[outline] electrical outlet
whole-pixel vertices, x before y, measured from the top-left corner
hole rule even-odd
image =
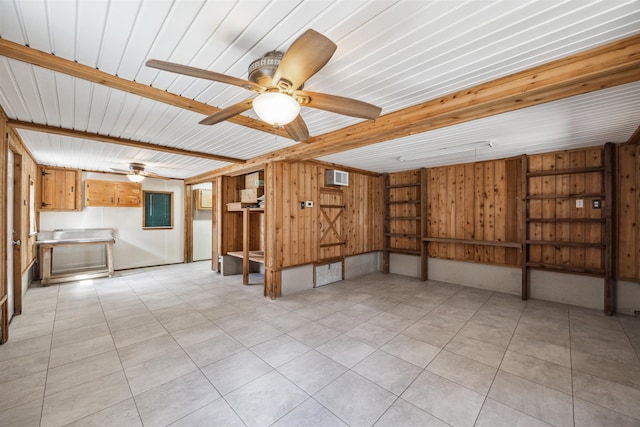
[[[583,200],[581,199],[576,199],[576,208],[583,208],[584,206]]]
[[[601,207],[601,200],[597,199],[593,199],[595,200],[592,200],[592,208],[595,209],[600,209]]]
[[[313,201],[306,201],[305,204],[306,202],[306,207],[311,208],[313,207]]]

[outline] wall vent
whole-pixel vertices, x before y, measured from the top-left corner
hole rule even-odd
[[[348,172],[341,171],[337,170],[326,170],[326,180],[325,184],[329,186],[349,186],[349,176]]]

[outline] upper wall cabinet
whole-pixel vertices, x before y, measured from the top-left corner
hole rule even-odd
[[[75,169],[68,169],[48,167],[40,167],[40,199],[38,206],[38,211],[77,211],[81,210],[81,194],[80,190],[81,180],[81,170]]]
[[[93,180],[85,180],[85,197],[84,195],[85,206],[116,207],[142,207],[142,187],[140,183]]]

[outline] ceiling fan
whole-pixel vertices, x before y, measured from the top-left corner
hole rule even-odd
[[[129,180],[133,182],[141,182],[145,177],[160,178],[164,178],[159,175],[145,170],[145,165],[141,163],[131,162],[129,166],[128,170],[123,169],[111,168],[110,169],[115,172],[119,172],[126,173]]]
[[[307,126],[299,113],[301,106],[309,107],[359,118],[375,119],[381,114],[381,108],[374,105],[350,98],[302,90],[305,81],[319,71],[331,58],[337,47],[331,40],[310,28],[296,39],[286,52],[272,51],[250,64],[247,80],[203,69],[152,59],[146,62],[147,66],[158,69],[238,86],[257,93],[258,95],[222,109],[200,121],[200,124],[213,125],[228,119],[252,108],[262,120],[277,127],[283,127],[294,141],[303,141],[309,138],[309,132]]]

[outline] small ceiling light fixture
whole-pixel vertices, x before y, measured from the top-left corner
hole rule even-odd
[[[253,108],[260,119],[276,127],[281,127],[293,121],[298,115],[300,111],[300,105],[293,97],[283,93],[277,92],[267,92],[259,95],[253,101]]]
[[[127,178],[131,181],[135,183],[138,183],[142,182],[145,178],[145,176],[139,174],[134,173],[130,174],[127,174]]]

